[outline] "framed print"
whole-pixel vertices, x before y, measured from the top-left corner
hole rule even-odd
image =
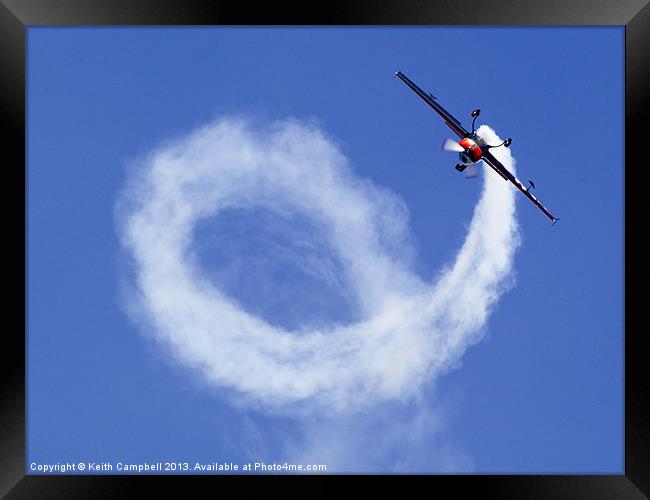
[[[495,498],[645,498],[649,492],[647,371],[639,316],[643,262],[636,242],[642,207],[643,124],[648,78],[647,32],[650,14],[647,2],[471,2],[466,7],[368,2],[327,6],[322,12],[242,7],[226,2],[43,2],[3,1],[1,63],[9,172],[23,172],[24,190],[8,189],[11,206],[23,205],[23,328],[8,328],[2,412],[2,493],[9,498],[127,497],[138,485],[181,493],[199,481],[226,482],[241,489],[317,485],[323,492],[357,478],[387,487],[402,480]]]

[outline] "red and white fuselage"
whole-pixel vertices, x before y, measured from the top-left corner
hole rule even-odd
[[[466,137],[459,141],[459,145],[463,148],[463,151],[459,153],[459,157],[463,165],[469,165],[478,161],[482,158],[483,154],[483,150],[481,146],[471,137]]]

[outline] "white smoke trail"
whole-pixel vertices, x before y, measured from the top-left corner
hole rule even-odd
[[[199,371],[214,386],[232,388],[249,402],[271,409],[286,409],[298,402],[325,405],[332,409],[347,410],[386,399],[405,399],[416,393],[421,384],[444,371],[461,356],[467,347],[478,340],[491,307],[508,285],[514,252],[518,244],[514,193],[508,184],[492,172],[486,172],[484,188],[465,241],[453,265],[432,285],[415,276],[404,256],[409,254],[408,214],[404,203],[395,195],[353,175],[340,151],[317,128],[291,119],[261,130],[240,119],[222,119],[154,152],[131,178],[116,207],[122,243],[134,260],[135,309],[152,326],[157,339],[167,345],[175,359]],[[277,327],[249,313],[223,292],[218,283],[209,282],[193,257],[192,232],[198,221],[230,208],[252,209],[261,207],[285,216],[296,212],[316,221],[343,265],[346,282],[352,291],[360,319],[357,323],[296,332]],[[509,150],[501,148],[494,153],[510,170],[515,166]],[[478,132],[491,144],[500,139],[485,125]]]

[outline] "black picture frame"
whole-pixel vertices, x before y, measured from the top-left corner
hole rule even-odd
[[[283,25],[565,25],[625,25],[625,158],[635,159],[644,144],[642,119],[647,108],[650,83],[650,58],[647,42],[650,38],[650,7],[647,0],[553,0],[541,2],[533,0],[474,0],[460,4],[446,0],[437,2],[363,0],[355,2],[332,1],[317,7],[303,3],[300,7],[270,3],[252,7],[247,3],[200,0],[0,0],[0,95],[4,132],[5,197],[12,215],[23,210],[22,244],[9,245],[24,266],[22,293],[10,293],[7,311],[19,311],[22,298],[23,316],[15,328],[7,321],[2,351],[3,368],[0,421],[0,493],[8,498],[126,498],[144,486],[152,497],[159,488],[163,493],[183,495],[199,481],[209,481],[220,488],[234,486],[242,493],[251,486],[266,490],[281,480],[315,493],[336,493],[348,476],[25,476],[25,385],[26,283],[26,241],[25,138],[25,42],[27,27],[49,25],[246,25],[260,24]],[[650,497],[650,393],[644,381],[650,380],[640,316],[643,297],[641,285],[645,268],[639,230],[644,228],[643,182],[625,175],[625,473],[620,475],[444,475],[396,477],[409,482],[409,487],[423,486],[432,491],[453,489],[455,497],[474,495],[481,498],[551,499],[633,499]],[[366,476],[374,487],[385,489],[395,476]]]

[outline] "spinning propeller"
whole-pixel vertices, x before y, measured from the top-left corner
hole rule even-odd
[[[448,138],[446,138],[442,145],[442,149],[446,151],[459,153],[465,150],[464,149],[457,141],[456,141],[452,139]]]

